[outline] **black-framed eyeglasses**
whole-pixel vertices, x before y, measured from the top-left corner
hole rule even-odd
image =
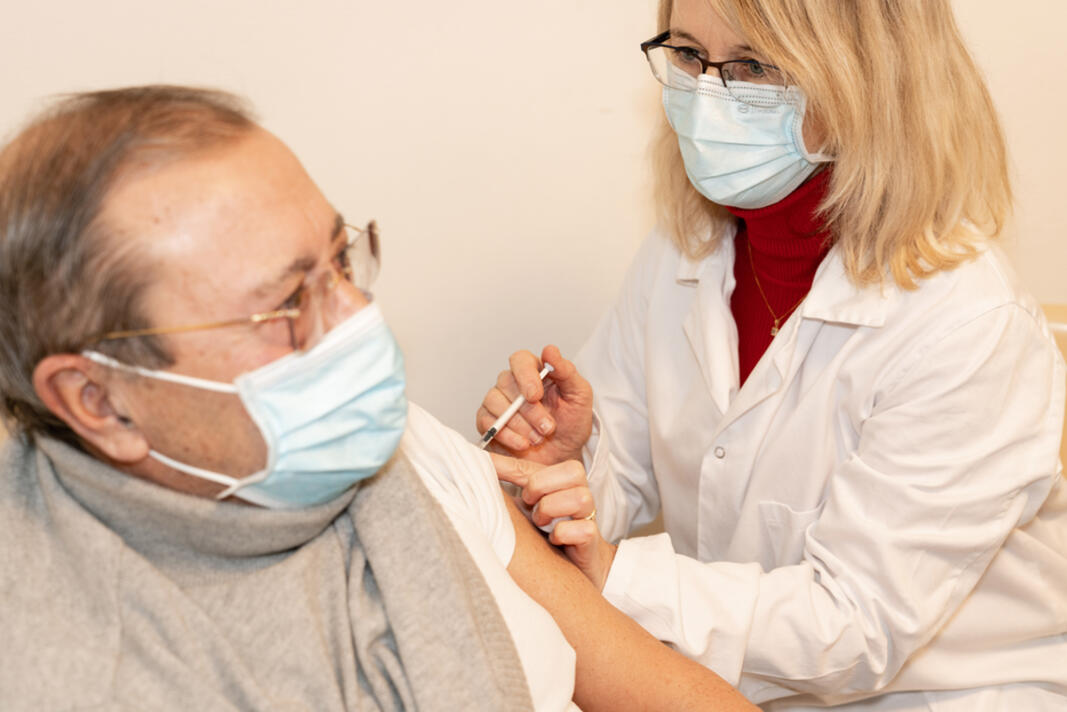
[[[784,73],[776,66],[749,59],[716,62],[705,59],[700,48],[667,44],[671,37],[670,31],[665,31],[644,42],[640,46],[650,65],[653,75],[663,85],[680,91],[695,91],[698,86],[698,78],[712,68],[716,69],[723,83],[734,99],[755,106],[765,105],[769,102],[765,88],[779,88],[784,92],[788,85]]]
[[[108,332],[92,340],[92,344],[128,338],[181,333],[258,324],[286,319],[292,346],[295,351],[306,347],[318,327],[319,313],[325,300],[343,278],[367,294],[380,270],[380,254],[379,235],[376,222],[372,220],[363,229],[347,224],[343,225],[345,238],[332,259],[333,269],[311,284],[304,285],[287,300],[280,309],[222,321],[175,326],[154,327]]]

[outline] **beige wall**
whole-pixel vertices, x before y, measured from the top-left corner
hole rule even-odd
[[[646,137],[659,118],[658,93],[636,45],[654,33],[654,0],[542,0],[534,4],[475,1],[395,3],[342,0],[241,0],[162,3],[127,0],[2,2],[0,38],[0,131],[9,134],[43,96],[64,91],[151,81],[205,83],[245,93],[256,104],[265,124],[290,143],[334,203],[355,221],[376,217],[383,230],[385,263],[377,295],[407,353],[412,396],[473,438],[472,413],[512,349],[554,342],[572,354],[612,297],[632,253],[653,222],[645,163]],[[1003,112],[1014,154],[1020,199],[1010,247],[1022,272],[1043,301],[1067,302],[1067,251],[1060,244],[1067,222],[1059,207],[1067,145],[1059,126],[1067,103],[1056,79],[1067,62],[1067,46],[1055,34],[1067,19],[1067,6],[1042,0],[1017,0],[1009,13],[992,0],[959,0],[958,11]]]
[[[1056,305],[1046,305],[1045,311],[1057,343],[1066,360],[1067,358],[1067,304],[1058,304]],[[1064,421],[1063,436],[1061,442],[1061,460],[1067,468],[1067,420]],[[1064,469],[1064,476],[1067,477],[1067,469]]]
[[[1067,135],[1060,129],[1067,114],[1067,95],[1055,86],[1058,82],[1037,76],[1067,63],[1067,43],[1063,42],[1062,29],[1067,21],[1067,3],[1044,0],[1019,0],[1008,5],[990,0],[955,0],[954,4],[963,31],[988,80],[1006,129],[1014,170],[1017,212],[1004,241],[1019,270],[1041,302],[1067,304],[1067,214],[1064,209],[1065,170],[1067,166]],[[1037,75],[1024,67],[1041,68]]]

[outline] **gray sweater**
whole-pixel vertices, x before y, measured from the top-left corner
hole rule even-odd
[[[396,457],[381,473],[331,503],[307,510],[276,511],[182,495],[117,471],[56,440],[41,440],[34,446],[13,439],[0,452],[0,710],[134,709],[139,710],[526,710],[532,705],[515,649],[486,584],[446,518],[405,460]]]

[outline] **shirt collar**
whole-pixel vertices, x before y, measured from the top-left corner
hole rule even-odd
[[[801,318],[860,326],[881,327],[885,322],[888,314],[900,295],[900,288],[890,280],[884,285],[857,285],[849,278],[842,260],[839,247],[835,245],[823,260],[817,271],[810,291],[801,308]],[[731,225],[724,231],[714,252],[698,261],[681,254],[675,275],[677,283],[694,286],[705,280],[731,275],[734,257],[733,239],[737,226]],[[732,279],[722,279],[722,287],[732,286]]]
[[[841,257],[841,250],[835,245],[820,264],[811,289],[801,308],[802,318],[860,326],[880,327],[884,325],[889,312],[900,296],[900,287],[890,280],[883,284],[857,285],[850,278]]]
[[[737,223],[732,221],[723,229],[718,243],[711,254],[699,259],[690,258],[684,252],[680,253],[675,275],[676,283],[694,286],[700,282],[702,278],[708,278],[713,271],[717,274],[730,267],[731,279],[734,249],[734,240],[737,230]]]

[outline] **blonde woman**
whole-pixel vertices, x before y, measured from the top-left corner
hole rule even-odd
[[[497,447],[545,464],[584,458],[584,466],[544,469],[500,460],[499,475],[519,485],[538,525],[562,516],[551,535],[612,602],[657,637],[717,671],[751,699],[774,711],[831,705],[864,710],[1046,710],[1067,708],[1067,492],[1057,457],[1064,402],[1064,366],[1036,306],[993,245],[1012,204],[1003,139],[986,87],[960,38],[947,0],[661,0],[660,33],[641,45],[660,84],[669,127],[658,147],[662,229],[646,241],[627,276],[620,296],[573,365],[550,346],[540,356],[518,351],[477,414],[483,432],[520,392],[530,401],[496,438]],[[662,513],[666,534],[615,541]],[[537,376],[542,359],[556,367],[543,388]]]

